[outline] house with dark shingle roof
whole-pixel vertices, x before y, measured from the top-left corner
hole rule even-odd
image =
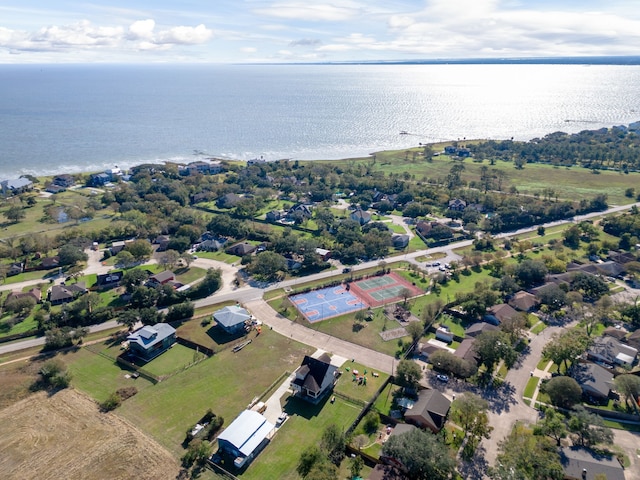
[[[492,306],[488,309],[486,315],[484,316],[484,320],[495,325],[498,325],[504,321],[514,317],[514,316],[518,315],[518,312],[508,304],[500,304]]]
[[[295,395],[302,399],[315,404],[319,403],[333,388],[337,380],[338,367],[331,365],[331,359],[329,355],[325,353],[318,358],[314,358],[307,355],[305,356],[301,365],[295,372],[295,379],[290,383]]]
[[[411,408],[406,411],[404,416],[406,421],[415,425],[421,428],[428,428],[435,433],[439,432],[445,424],[450,407],[451,401],[437,390],[430,389],[428,390],[421,390],[418,395],[418,399]]]
[[[176,330],[170,325],[166,323],[158,323],[154,325],[147,325],[127,337],[129,344],[130,352],[142,359],[148,361],[159,355],[169,348],[172,344],[176,342]]]
[[[352,220],[353,220],[357,222],[362,226],[371,221],[371,215],[370,213],[359,208],[358,208],[350,214],[351,221]]]
[[[150,276],[147,282],[149,286],[153,288],[161,286],[166,284],[175,280],[175,275],[172,271],[166,270]]]
[[[18,291],[14,291],[10,292],[5,300],[5,305],[11,301],[27,297],[33,298],[39,304],[42,298],[42,293],[40,289],[34,287],[26,292]]]
[[[575,379],[580,386],[585,396],[592,399],[597,402],[601,402],[606,403],[610,395],[613,384],[613,374],[608,370],[598,365],[591,363],[575,363],[570,370],[570,376]]]
[[[605,475],[606,480],[625,480],[624,470],[619,461],[613,456],[602,455],[585,448],[574,446],[572,447],[563,447],[560,451],[560,460],[563,468],[565,480],[595,480]]]
[[[538,306],[540,302],[535,295],[521,290],[515,293],[509,301],[508,304],[517,310],[525,312],[530,312]]]
[[[498,329],[498,327],[492,324],[485,322],[477,322],[469,326],[465,331],[465,337],[476,337],[482,333],[488,331],[493,331]]]
[[[226,249],[226,253],[232,255],[241,256],[248,255],[256,251],[257,247],[246,242],[242,242],[231,246]]]

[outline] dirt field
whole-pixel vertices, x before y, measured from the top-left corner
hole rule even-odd
[[[177,462],[164,448],[123,420],[112,414],[100,414],[95,403],[80,393],[69,388],[49,397],[45,392],[40,392],[0,411],[0,470],[3,479],[97,479],[171,479],[176,478],[180,468]]]

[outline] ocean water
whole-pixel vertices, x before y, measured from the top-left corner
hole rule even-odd
[[[247,159],[262,155],[267,159],[331,159],[365,155],[383,149],[400,149],[434,141],[479,138],[527,140],[557,131],[574,132],[640,120],[640,66],[590,65],[333,65],[119,66],[113,65],[67,66],[44,65],[34,66],[0,65],[0,177],[6,178],[26,173],[40,175],[66,172],[97,171],[117,165],[123,168],[144,162],[169,160],[190,161],[206,156]]]

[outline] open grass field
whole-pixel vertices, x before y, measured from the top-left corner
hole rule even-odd
[[[144,369],[159,377],[165,376],[171,374],[192,364],[196,361],[201,360],[205,355],[202,353],[182,345],[176,343],[169,349],[148,363],[142,365]]]
[[[113,479],[167,479],[176,478],[180,468],[176,459],[156,442],[116,415],[99,413],[96,403],[73,389],[67,389],[50,396],[42,391],[0,411],[0,423],[3,433],[0,437],[0,470],[3,478],[19,480],[52,478]]]
[[[206,270],[202,268],[192,266],[188,268],[180,268],[174,272],[176,276],[176,280],[183,284],[188,284],[194,282],[199,279],[204,278]]]
[[[76,352],[57,356],[67,364],[72,376],[72,385],[79,390],[89,395],[98,402],[106,400],[108,396],[120,388],[134,386],[140,391],[152,386],[152,383],[142,377],[135,379],[124,377],[131,372],[118,365],[115,361],[100,355],[86,348],[82,348]]]
[[[489,165],[488,161],[476,164],[471,158],[463,161],[465,169],[461,177],[466,182],[480,179],[480,168],[484,165],[493,170],[504,171],[507,179],[503,184],[503,190],[507,191],[511,185],[515,185],[520,193],[527,194],[541,193],[545,188],[554,188],[561,185],[562,189],[558,189],[558,199],[575,200],[582,198],[591,198],[602,192],[606,192],[610,203],[617,204],[629,203],[629,199],[624,196],[625,188],[636,187],[640,179],[640,173],[623,174],[611,171],[602,171],[598,174],[592,174],[591,170],[579,167],[556,167],[545,164],[526,164],[524,168],[518,171],[512,162],[496,161],[495,165]],[[373,171],[380,171],[402,175],[406,173],[416,175],[416,178],[444,179],[449,172],[453,163],[450,157],[443,155],[433,158],[433,162],[427,163],[419,157],[413,162],[411,154],[405,161],[405,149],[396,151],[377,152],[375,166],[370,158],[349,159],[323,162],[335,166],[346,166],[360,163],[367,166]],[[421,150],[417,148],[408,151]]]
[[[149,388],[143,390],[123,403],[116,412],[153,437],[179,458],[184,452],[181,446],[186,431],[210,408],[225,419],[225,427],[257,396],[261,394],[285,371],[293,372],[299,365],[304,355],[313,352],[310,348],[279,335],[270,330],[263,330],[262,334],[240,352],[234,354],[229,348],[202,362]]]

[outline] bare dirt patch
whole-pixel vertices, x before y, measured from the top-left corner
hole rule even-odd
[[[124,420],[113,414],[100,413],[94,402],[73,389],[67,389],[50,396],[44,392],[40,392],[0,411],[0,423],[3,432],[0,436],[0,470],[4,479],[37,479],[80,478],[87,480],[139,478],[143,479],[176,478],[180,468],[177,462],[165,449]]]

